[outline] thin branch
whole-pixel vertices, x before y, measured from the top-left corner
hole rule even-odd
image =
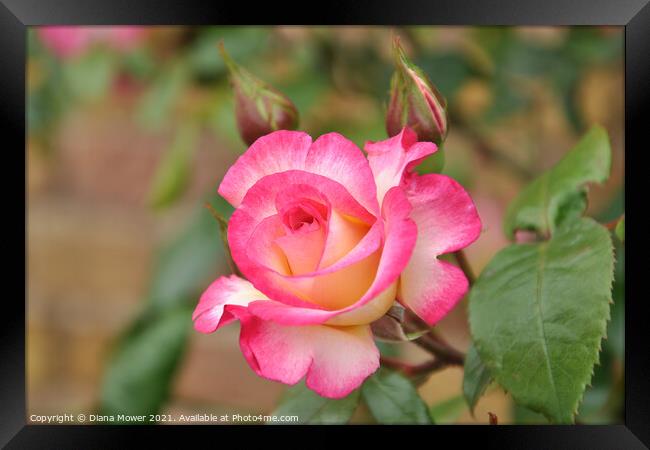
[[[429,333],[425,334],[413,341],[414,343],[435,356],[448,365],[454,365],[463,366],[464,364],[465,355],[460,351],[441,341]]]
[[[428,333],[424,334],[416,339],[411,341],[428,352],[434,355],[444,363],[448,365],[464,365],[465,354],[454,348],[450,345],[431,328]],[[408,323],[403,323],[404,331],[407,333],[412,333],[418,331],[416,327]]]
[[[381,356],[380,361],[383,366],[398,370],[408,376],[413,376],[431,373],[443,368],[447,365],[439,359],[433,359],[417,365],[413,365],[385,356]]]

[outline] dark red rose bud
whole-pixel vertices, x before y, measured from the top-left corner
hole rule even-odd
[[[250,145],[258,138],[271,132],[282,129],[293,130],[297,128],[299,117],[298,112],[294,104],[283,94],[262,80],[256,77],[235,62],[225,50],[223,43],[219,43],[219,50],[229,70],[235,97],[235,112],[238,129],[241,137],[246,144]]]
[[[386,128],[389,136],[393,136],[401,132],[403,127],[408,126],[416,132],[420,141],[432,141],[439,145],[444,141],[448,128],[446,109],[446,100],[435,87],[421,69],[409,61],[399,43],[399,38],[394,38],[394,47],[396,70],[391,80],[390,98],[386,118]]]

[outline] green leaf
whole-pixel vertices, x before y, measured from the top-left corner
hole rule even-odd
[[[611,313],[612,317],[608,327],[608,336],[605,344],[621,363],[624,360],[625,346],[624,342],[625,338],[625,248],[623,244],[615,242],[615,252],[616,258],[614,277],[614,282],[612,290],[612,294],[614,303]]]
[[[614,417],[608,416],[607,411],[607,403],[612,393],[614,378],[614,374],[612,368],[612,363],[613,355],[606,345],[601,352],[599,364],[595,366],[594,373],[589,386],[586,390],[578,411],[577,418],[580,422],[586,424],[607,423],[607,421],[603,422],[603,419],[615,420]]]
[[[621,420],[623,408],[624,373],[620,370],[623,366],[624,354],[624,323],[625,301],[624,295],[625,277],[625,259],[623,243],[614,241],[616,258],[612,294],[614,303],[611,310],[611,318],[608,323],[607,338],[604,342],[599,361],[594,370],[594,375],[579,408],[579,415],[575,418],[584,424],[607,424]]]
[[[603,183],[609,176],[611,164],[611,149],[606,129],[595,125],[559,163],[536,179],[523,190],[509,207],[504,224],[504,229],[507,236],[512,239],[516,230],[532,230],[547,236],[553,232],[557,225],[564,220],[581,215],[586,206],[586,183],[593,182]]]
[[[298,416],[298,422],[286,422],[294,424],[296,423],[305,424],[345,424],[350,420],[359,403],[360,393],[358,389],[354,391],[346,397],[341,399],[330,399],[322,397],[306,387],[303,381],[301,383],[288,389],[285,393],[278,407],[272,414],[276,416],[285,415],[283,416],[292,415]]]
[[[157,209],[161,209],[171,205],[184,191],[188,183],[191,169],[192,157],[194,154],[197,143],[198,133],[198,127],[194,124],[190,123],[186,123],[180,126],[172,143],[163,157],[159,164],[153,179],[149,194],[149,201],[152,207]]]
[[[430,409],[430,415],[435,424],[452,424],[456,422],[467,406],[462,395],[457,395],[434,405]]]
[[[590,382],[609,318],[614,261],[609,231],[591,219],[583,218],[563,223],[549,241],[539,243],[511,245],[498,253],[484,270],[471,291],[469,303],[470,324],[474,343],[481,359],[498,383],[511,394],[517,403],[543,414],[553,422],[571,423],[586,386]]]
[[[492,376],[487,368],[482,362],[474,345],[471,345],[466,354],[464,369],[463,390],[465,399],[472,413],[479,399],[484,393],[488,386],[493,380]]]
[[[515,403],[512,408],[512,412],[515,423],[519,425],[545,425],[549,424],[548,419],[542,415],[522,406]]]
[[[615,229],[615,233],[618,238],[623,242],[625,241],[625,217],[622,217],[617,224]]]
[[[104,379],[101,394],[101,412],[108,415],[127,414],[139,415],[144,414],[157,413],[167,399],[171,382],[186,345],[188,333],[191,328],[191,311],[183,306],[153,318],[133,332],[129,334],[117,349],[110,362]]]
[[[362,387],[362,395],[372,414],[379,423],[386,424],[431,424],[432,422],[426,405],[411,382],[399,373],[380,368],[374,375],[366,380]]]

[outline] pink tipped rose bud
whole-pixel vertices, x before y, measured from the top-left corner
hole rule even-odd
[[[415,131],[420,141],[429,141],[440,145],[444,140],[448,130],[448,125],[446,111],[446,100],[438,91],[421,69],[408,60],[397,37],[394,41],[394,49],[396,61],[396,70],[392,78],[390,97],[386,118],[386,128],[389,136],[396,136],[406,125]]]
[[[226,51],[222,43],[219,43],[219,50],[230,72],[232,85],[235,96],[235,112],[238,129],[241,137],[246,144],[250,145],[260,137],[277,130],[295,130],[298,124],[298,111],[294,104],[283,94],[235,63]]]

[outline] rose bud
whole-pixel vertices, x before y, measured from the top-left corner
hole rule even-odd
[[[283,129],[288,130],[295,130],[298,124],[298,112],[294,104],[283,94],[255,76],[236,63],[225,50],[223,43],[219,43],[219,50],[230,72],[231,81],[235,96],[235,112],[238,129],[241,137],[246,144],[250,145],[260,137],[274,131]]]
[[[406,125],[415,131],[420,141],[430,141],[440,145],[446,137],[448,126],[446,111],[446,100],[438,91],[421,69],[409,61],[400,45],[398,37],[394,41],[394,51],[396,63],[396,70],[391,81],[390,99],[386,117],[386,127],[388,135],[392,137],[400,133]]]

